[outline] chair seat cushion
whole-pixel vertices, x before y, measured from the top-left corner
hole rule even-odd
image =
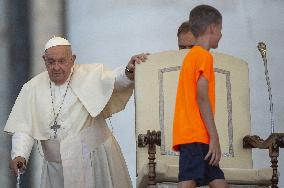
[[[272,168],[247,169],[229,168],[222,168],[223,171],[225,175],[226,180],[229,184],[246,185],[271,185],[271,180],[273,172],[272,173]],[[159,182],[176,182],[179,180],[177,179],[178,173],[178,166],[174,165],[166,165],[165,163],[161,163],[157,162],[156,167],[156,181]],[[146,164],[141,170],[138,175],[137,180],[137,187],[144,187],[147,185],[148,175],[148,165]]]
[[[223,171],[225,175],[225,177],[229,184],[230,183],[235,184],[262,185],[269,185],[271,184],[271,180],[273,173],[273,172],[272,168],[264,168],[252,169],[248,169],[228,168],[222,168]]]

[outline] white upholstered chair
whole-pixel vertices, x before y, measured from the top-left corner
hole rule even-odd
[[[172,139],[172,124],[174,111],[176,91],[180,67],[187,50],[182,50],[178,51],[170,51],[153,54],[149,56],[147,62],[137,65],[135,79],[135,95],[137,150],[137,188],[146,187],[157,183],[158,187],[176,187],[178,172],[178,153],[171,151]],[[224,172],[227,181],[231,187],[266,187],[270,186],[273,172],[272,168],[254,169],[252,163],[252,150],[243,148],[243,138],[251,133],[250,112],[249,76],[248,65],[245,61],[225,54],[217,53],[213,53],[214,61],[216,84],[216,109],[215,120],[220,139],[221,147],[223,156],[221,160],[220,165]],[[247,143],[247,147],[258,147],[251,144]],[[264,141],[257,137],[255,138],[263,144]],[[256,140],[253,144],[257,145]]]

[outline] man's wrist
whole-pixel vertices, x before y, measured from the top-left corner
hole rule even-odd
[[[129,69],[129,68],[127,65],[125,68],[125,74],[128,79],[132,81],[134,80],[134,71]]]
[[[129,67],[127,65],[125,68],[125,72],[129,73],[133,73],[134,71],[129,69]]]

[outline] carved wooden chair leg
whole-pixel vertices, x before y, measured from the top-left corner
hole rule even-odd
[[[272,184],[271,188],[278,188],[278,170],[277,172],[278,164],[278,159],[277,159],[279,156],[279,146],[276,144],[271,144],[269,148],[269,155],[271,159],[271,166],[273,170],[273,175],[271,180]]]
[[[138,137],[138,147],[146,147],[147,144],[148,146],[148,157],[149,161],[148,166],[149,166],[148,177],[148,186],[151,187],[155,187],[156,183],[156,161],[155,163],[156,155],[156,145],[160,146],[161,144],[161,132],[159,131],[152,131],[152,132],[149,130],[148,129],[147,134],[139,134]]]

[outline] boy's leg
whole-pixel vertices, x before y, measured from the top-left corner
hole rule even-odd
[[[194,180],[190,180],[188,181],[182,181],[178,183],[178,188],[196,188],[196,184]]]
[[[205,173],[206,162],[204,159],[206,153],[203,152],[203,144],[199,143],[189,143],[191,144],[186,144],[180,145],[179,169],[179,171],[178,181],[179,181],[178,187],[183,188],[188,188],[200,186],[205,184],[205,178],[206,171]]]
[[[227,183],[224,179],[216,179],[212,181],[209,183],[210,188],[229,188],[228,184]]]
[[[206,175],[206,181],[208,184],[210,188],[229,188],[228,184],[226,183],[224,174],[220,167],[218,166],[209,165],[209,162],[211,158],[211,155],[206,161],[206,169],[205,167]],[[209,145],[204,146],[204,151],[207,155],[207,153],[209,149]]]

